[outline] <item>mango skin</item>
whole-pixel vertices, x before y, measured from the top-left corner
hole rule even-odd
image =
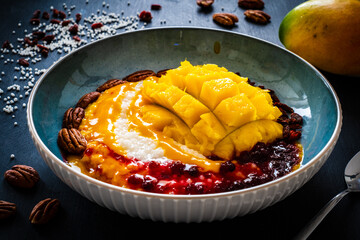
[[[280,40],[287,49],[297,54],[318,68],[325,71],[336,74],[354,76],[360,76],[360,0],[310,0],[297,6],[286,15],[281,24],[279,30],[279,36]]]

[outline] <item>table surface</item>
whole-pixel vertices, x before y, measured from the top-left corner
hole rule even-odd
[[[41,179],[34,190],[21,191],[12,187],[5,181],[0,181],[0,199],[17,203],[17,213],[14,218],[0,223],[0,239],[57,239],[72,238],[102,239],[119,238],[126,234],[138,238],[153,236],[159,238],[183,237],[188,238],[223,238],[232,237],[262,239],[290,239],[334,196],[346,188],[343,176],[344,169],[348,161],[360,148],[360,120],[359,105],[353,104],[358,91],[354,86],[360,78],[339,76],[327,73],[323,73],[334,88],[341,102],[343,113],[343,125],[341,135],[335,148],[325,164],[317,174],[300,189],[284,200],[259,212],[242,217],[209,223],[193,224],[179,224],[156,222],[134,218],[111,211],[91,202],[72,190],[55,176],[44,162],[35,148],[27,128],[26,119],[26,105],[28,98],[25,94],[28,80],[13,79],[20,74],[14,70],[18,56],[14,54],[5,54],[4,58],[0,58],[0,70],[6,75],[1,75],[0,88],[4,91],[0,96],[0,135],[1,139],[0,156],[0,175],[15,164],[24,164],[32,166],[38,170]],[[239,22],[231,31],[247,34],[269,41],[282,46],[278,38],[278,29],[282,19],[289,11],[305,0],[279,0],[273,1],[265,0],[265,11],[271,15],[271,23],[264,26],[252,24],[243,18],[244,10],[238,7],[236,0],[216,0],[212,8],[205,12],[200,10],[194,0],[157,0],[153,2],[142,0],[131,1],[117,0],[107,0],[103,6],[103,1],[87,0],[64,0],[68,10],[73,6],[72,17],[78,12],[82,13],[83,18],[104,11],[108,13],[121,13],[125,16],[133,16],[143,10],[150,10],[150,4],[155,3],[162,5],[162,10],[152,11],[153,19],[145,28],[168,26],[193,26],[219,29],[223,28],[212,21],[212,14],[218,12],[230,12],[239,16]],[[352,192],[342,200],[324,220],[308,239],[360,239],[360,195]],[[17,38],[23,38],[25,29],[31,31],[32,27],[29,22],[34,10],[49,11],[50,7],[63,10],[65,3],[53,0],[19,1],[2,0],[0,12],[0,42],[7,40],[18,45]],[[32,226],[28,219],[30,211],[37,202],[48,197],[60,199],[62,208],[57,218],[45,226]],[[14,99],[11,95],[14,91],[6,89],[15,83],[22,87],[16,96],[23,95],[11,106],[19,106],[13,113],[9,114],[2,111],[6,104],[3,98]],[[64,53],[51,52],[48,58],[44,58],[32,66],[40,69],[47,68]],[[118,34],[127,30],[119,28]],[[39,76],[35,75],[35,83]],[[10,158],[13,153],[16,158]],[[140,23],[139,28],[144,25]]]

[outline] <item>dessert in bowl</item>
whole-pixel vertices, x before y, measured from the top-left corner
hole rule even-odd
[[[280,102],[274,91],[257,86],[249,80],[214,64],[194,66],[189,61],[183,61],[178,68],[159,71],[156,75],[152,70],[139,71],[121,79],[112,79],[97,88],[95,92],[88,93],[82,96],[74,108],[70,108],[64,113],[63,127],[59,132],[58,143],[62,150],[65,161],[74,167],[78,167],[82,172],[97,179],[122,187],[151,192],[169,194],[205,194],[237,190],[261,184],[276,179],[296,169],[301,161],[302,152],[300,144],[296,142],[301,136],[302,117],[294,112],[292,108]]]
[[[224,31],[190,28],[168,28],[142,31],[123,34],[91,44],[74,52],[54,65],[38,82],[30,98],[28,113],[30,132],[39,151],[52,170],[68,185],[86,197],[113,210],[139,217],[165,221],[209,221],[243,215],[266,207],[284,198],[297,189],[317,172],[332,151],[340,132],[341,120],[341,109],[335,93],[321,74],[303,60],[287,51],[257,39]],[[301,128],[302,138],[287,140],[283,115],[285,105],[299,114],[288,117],[296,122],[299,115],[303,116],[304,125],[291,130],[298,133]],[[264,172],[274,159],[268,158],[262,165],[259,160],[271,155],[270,150],[288,149],[291,161],[281,164],[283,172]],[[148,76],[140,81],[128,81],[124,76],[141,69],[152,69],[156,71],[170,69],[157,76]],[[73,152],[67,144],[70,136],[84,140],[84,147]],[[65,126],[71,122],[67,115],[80,116],[78,107],[83,109],[83,118],[73,126]],[[211,79],[202,82],[203,76],[193,72],[215,71]],[[180,75],[190,75],[190,81],[181,80]],[[220,45],[222,51],[214,51],[214,45]],[[279,101],[274,101],[273,92],[277,94]],[[259,159],[247,157],[262,155]],[[197,41],[206,35],[206,39]],[[127,52],[130,47],[136,48]]]

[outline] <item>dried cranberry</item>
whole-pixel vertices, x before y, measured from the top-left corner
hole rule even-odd
[[[280,116],[277,120],[277,122],[278,122],[284,125],[285,124],[289,124],[290,120],[287,114],[284,114]]]
[[[7,40],[3,42],[5,43],[2,44],[2,48],[5,49],[6,48],[7,49],[11,49],[11,43]]]
[[[298,114],[294,112],[290,114],[290,123],[294,123],[301,124],[303,123],[303,120],[302,116],[301,116]]]
[[[275,107],[276,106],[281,110],[283,110],[290,113],[293,113],[294,111],[291,107],[283,103],[279,102],[275,102],[273,103]]]
[[[170,168],[172,172],[172,174],[181,175],[182,175],[184,170],[185,166],[182,162],[178,161],[174,161],[170,166]]]
[[[290,135],[290,126],[287,124],[286,123],[283,127],[283,137],[284,139],[288,139]]]
[[[70,23],[72,22],[69,20],[63,20],[61,24],[62,26],[66,26]]]
[[[37,44],[37,47],[41,50],[48,50],[50,49],[40,44]]]
[[[204,183],[200,182],[195,182],[197,183],[189,183],[186,188],[186,192],[190,194],[203,194],[205,191],[205,187]]]
[[[75,17],[76,17],[76,22],[79,23],[82,18],[82,15],[79,13],[77,13]]]
[[[159,4],[152,4],[151,6],[151,10],[160,10],[161,9],[161,5]]]
[[[151,12],[147,11],[145,11],[145,10],[141,12],[139,16],[139,19],[142,21],[147,22],[151,22],[152,17]]]
[[[248,151],[245,151],[241,152],[239,156],[236,159],[238,162],[242,164],[247,163],[251,161],[249,152]]]
[[[241,180],[236,180],[231,184],[230,188],[232,189],[230,189],[231,191],[243,189],[245,187]]]
[[[299,131],[290,130],[290,135],[288,139],[290,140],[288,141],[295,141],[301,138],[301,132]]]
[[[146,175],[144,178],[144,180],[141,185],[142,185],[142,188],[146,191],[152,191],[155,187],[158,182],[157,178],[153,177],[149,175]]]
[[[29,66],[29,62],[23,58],[22,58],[18,60],[18,62],[21,66],[28,67]]]
[[[32,18],[30,21],[31,24],[34,25],[39,25],[40,23],[40,19],[36,18]]]
[[[78,32],[78,26],[79,25],[75,24],[69,28],[70,33],[76,35]]]
[[[46,33],[41,31],[35,31],[37,32],[33,32],[32,35],[39,39],[43,39],[41,38],[45,37]]]
[[[230,160],[225,162],[224,162],[220,164],[220,173],[225,174],[229,172],[231,172],[235,170],[235,167],[236,169],[234,162],[233,164]]]
[[[39,10],[35,10],[33,14],[33,17],[31,18],[39,18],[41,13],[41,11]]]
[[[93,152],[93,148],[87,148],[84,153],[85,155],[90,156],[91,156]]]
[[[43,49],[42,48],[41,53],[43,57],[47,57],[49,53],[49,50],[45,49]]]
[[[47,35],[43,38],[42,39],[42,40],[47,42],[48,43],[52,42],[54,40],[55,36],[53,35]]]
[[[253,161],[264,161],[266,160],[269,153],[268,149],[265,143],[261,142],[258,142],[252,149],[250,155]]]
[[[289,124],[290,129],[293,130],[302,129],[302,125],[297,123],[293,123],[295,124]]]
[[[73,38],[74,40],[79,42],[80,41],[81,41],[80,37],[76,35],[77,36],[73,36]]]
[[[187,170],[186,171],[190,176],[194,177],[198,177],[200,173],[198,167],[196,166],[192,166]]]
[[[53,15],[52,13],[53,17],[57,18],[59,15],[59,10],[55,9],[51,10],[53,11]]]
[[[138,186],[143,183],[144,179],[142,175],[138,174],[132,174],[134,175],[130,175],[127,180],[129,184],[131,184],[137,186]]]
[[[271,89],[267,89],[269,90],[269,93],[273,102],[280,102],[280,101],[276,94],[275,95],[275,91]]]
[[[50,14],[48,12],[44,11],[42,15],[42,18],[48,20],[50,19]]]
[[[148,165],[149,169],[151,170],[155,170],[160,167],[160,163],[155,161],[150,161]]]
[[[32,41],[27,37],[25,37],[24,40],[24,44],[27,44],[29,46],[35,46],[37,44],[38,40],[39,39],[35,39]]]
[[[66,17],[66,13],[62,11],[58,11],[60,12],[58,13],[59,15],[60,20],[61,19],[65,19]]]
[[[104,25],[100,22],[96,23],[93,23],[91,26],[92,29],[95,29],[100,28]]]
[[[50,23],[55,24],[59,24],[62,22],[60,20],[56,19],[52,19],[51,18]]]

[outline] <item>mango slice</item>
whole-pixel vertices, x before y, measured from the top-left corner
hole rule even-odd
[[[252,86],[246,82],[249,80],[214,64],[208,64],[200,66],[193,66],[187,61],[183,61],[180,67],[170,70],[164,75],[157,79],[153,78],[143,82],[142,93],[146,101],[141,108],[141,117],[150,127],[181,144],[199,152],[205,156],[216,155],[224,159],[230,159],[244,151],[250,150],[258,142],[268,143],[282,137],[282,125],[275,121],[282,113],[277,107],[273,106],[272,100],[268,90]]]
[[[237,86],[235,82],[230,79],[226,78],[224,79],[216,79],[205,82],[202,87],[199,97],[199,100],[203,103],[212,111],[213,111],[222,100],[235,96],[239,94],[239,91]]]

